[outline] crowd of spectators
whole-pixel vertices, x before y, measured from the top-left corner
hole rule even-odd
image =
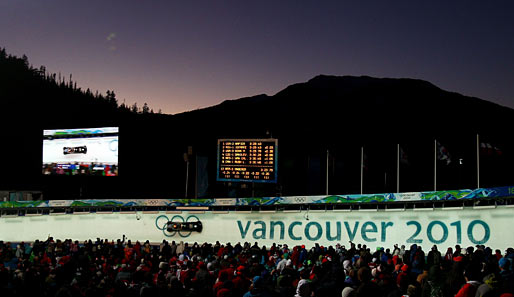
[[[0,296],[71,296],[75,297],[110,296],[159,296],[252,297],[369,296],[399,297],[454,296],[514,296],[514,276],[513,271],[514,249],[510,248],[503,252],[480,245],[463,249],[458,245],[442,253],[434,246],[427,253],[414,244],[407,249],[403,245],[373,250],[363,245],[353,243],[324,247],[317,244],[313,247],[278,245],[274,244],[268,247],[249,243],[225,244],[215,243],[193,244],[162,241],[161,245],[151,245],[148,241],[143,243],[122,239],[112,241],[97,239],[80,243],[72,240],[55,240],[51,237],[44,241],[15,244],[0,242]]]

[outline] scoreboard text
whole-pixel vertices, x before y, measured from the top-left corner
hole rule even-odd
[[[229,140],[221,138],[218,142],[218,160],[217,181],[236,181],[259,182],[277,182],[277,164],[278,148],[276,139],[247,139],[239,140],[233,139]]]

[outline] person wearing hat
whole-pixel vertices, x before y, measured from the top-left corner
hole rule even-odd
[[[260,276],[255,276],[252,281],[252,285],[250,286],[250,290],[243,295],[243,297],[271,297],[270,293],[266,290],[264,283],[264,279]]]
[[[448,247],[447,251],[444,257],[444,260],[449,262],[453,261],[453,251],[452,247]]]
[[[441,254],[438,250],[436,245],[433,245],[433,246],[427,256],[427,269],[434,265],[440,265],[441,261]]]
[[[513,291],[514,293],[514,272],[510,269],[511,265],[510,260],[506,257],[504,257],[499,260],[498,265],[500,269],[500,277],[502,281],[503,285],[502,290],[505,291]]]
[[[458,256],[453,258],[453,262],[451,264],[451,268],[448,272],[446,281],[449,292],[449,295],[454,296],[462,287],[466,282],[464,276],[464,265],[462,260],[462,256]]]
[[[355,289],[351,287],[347,287],[342,290],[342,297],[351,297],[355,296]]]
[[[507,248],[505,258],[509,259],[510,263],[510,270],[513,271],[514,269],[514,249],[512,248]]]
[[[404,294],[406,294],[407,289],[410,282],[408,273],[409,269],[408,265],[404,264],[399,269],[398,273],[396,277],[396,286],[391,296],[400,296]]]
[[[239,294],[235,294],[239,296],[242,294],[247,291],[251,284],[249,279],[246,276],[246,272],[247,268],[245,266],[241,265],[237,267],[235,277],[231,280],[234,284],[234,288],[235,292],[239,292]]]

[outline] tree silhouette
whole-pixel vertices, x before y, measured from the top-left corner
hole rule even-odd
[[[147,103],[145,102],[142,108],[142,113],[145,114],[149,113],[150,108],[149,108]]]
[[[16,105],[26,103],[31,105],[40,112],[47,112],[50,114],[66,108],[75,110],[74,115],[82,113],[87,114],[98,113],[100,109],[115,113],[140,113],[141,111],[137,104],[129,108],[124,104],[119,106],[114,90],[107,90],[106,95],[101,94],[97,90],[93,93],[90,88],[82,90],[73,79],[73,75],[69,73],[69,78],[65,78],[60,72],[56,73],[48,73],[46,67],[42,65],[38,68],[32,67],[29,63],[28,57],[24,55],[20,58],[7,54],[6,48],[0,48],[0,83],[6,96],[2,97],[9,101],[8,105],[12,107]],[[149,113],[150,108],[146,102],[142,112]],[[33,99],[39,99],[36,103],[32,102]],[[38,107],[44,107],[49,109],[41,109]],[[16,98],[20,101],[14,102]],[[12,94],[16,94],[13,98]]]
[[[139,109],[137,105],[137,102],[135,102],[131,107],[131,111],[134,113],[138,113],[139,111]]]

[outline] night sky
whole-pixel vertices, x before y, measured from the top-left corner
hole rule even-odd
[[[226,100],[265,93],[271,96],[292,83],[303,82],[319,74],[336,75],[366,75],[378,77],[404,77],[428,80],[443,89],[481,98],[514,108],[514,1],[351,1],[252,1],[189,1],[95,0],[81,1],[59,0],[0,0],[0,47],[5,47],[8,53],[19,56],[26,54],[34,67],[45,65],[49,71],[69,77],[70,72],[80,88],[101,91],[114,90],[120,103],[143,105],[146,101],[153,110],[172,114],[214,105]]]

